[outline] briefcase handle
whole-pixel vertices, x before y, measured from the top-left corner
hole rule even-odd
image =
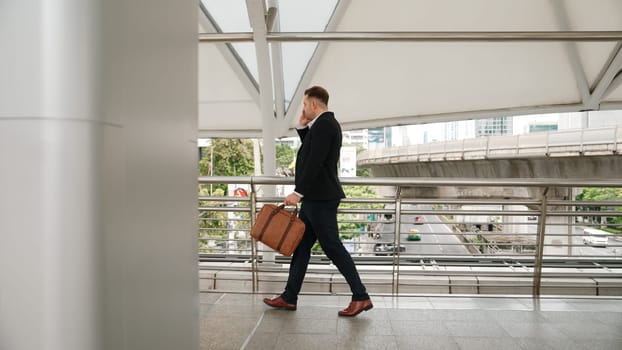
[[[272,217],[278,213],[279,211],[284,209],[285,208],[285,204],[281,204],[275,208],[271,214],[270,218],[271,217]],[[290,220],[292,221],[297,217],[298,213],[298,205],[296,205],[294,210],[291,215],[291,219]]]

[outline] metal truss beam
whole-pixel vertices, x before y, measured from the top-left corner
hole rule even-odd
[[[412,41],[445,42],[527,42],[552,41],[562,42],[566,41],[585,42],[601,42],[622,41],[622,31],[495,31],[477,31],[459,32],[445,31],[441,32],[435,31],[399,32],[338,32],[328,31],[326,32],[272,32],[266,34],[266,40],[271,42],[275,41],[284,42],[301,42],[310,41],[314,42],[327,41]],[[224,33],[220,34],[206,33],[199,33],[199,42],[229,42],[252,41],[255,36],[251,33]]]
[[[272,42],[270,45],[272,60],[272,69],[274,89],[275,105],[275,112],[277,127],[278,130],[282,129],[283,120],[285,116],[285,107],[284,76],[281,42]],[[279,31],[280,29],[278,5],[278,0],[269,0],[268,30]]]
[[[598,80],[587,105],[587,109],[598,109],[602,99],[616,77],[622,70],[622,43],[618,43],[611,54],[610,58],[604,66],[603,72]]]
[[[289,127],[300,114],[301,107],[304,91],[308,86],[319,65],[324,54],[326,52],[328,43],[319,43],[316,48],[297,86],[285,116],[284,122],[281,129],[279,131],[279,135],[285,135],[288,131]],[[332,15],[325,28],[327,31],[331,31],[335,30],[343,17],[347,8],[349,7],[350,0],[340,0],[336,5]]]
[[[622,85],[622,71],[620,71],[612,81],[611,83],[603,95],[601,101],[604,99],[615,90],[620,86]]]
[[[566,53],[574,75],[576,84],[580,95],[582,103],[587,104],[590,98],[590,90],[588,80],[582,65],[578,51],[577,42],[565,42],[564,45]],[[566,10],[565,3],[560,1],[550,1],[549,3],[553,6],[553,10],[560,28],[563,30],[570,30],[570,22],[568,14]]]

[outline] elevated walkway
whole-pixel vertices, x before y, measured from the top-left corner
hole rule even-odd
[[[230,349],[261,350],[321,349],[326,350],[349,349],[515,349],[622,349],[622,299],[546,298],[534,299],[527,297],[458,297],[426,296],[393,298],[371,295],[375,308],[354,318],[337,317],[337,311],[348,304],[349,296],[316,296],[304,295],[300,297],[297,311],[273,310],[262,303],[265,294],[200,293],[201,349],[210,350]]]
[[[622,126],[590,129],[580,129],[506,136],[495,136],[372,150],[357,155],[357,166],[370,167],[375,177],[462,177],[485,178],[571,178],[589,179],[618,178],[622,171]]]
[[[560,349],[622,349],[622,275],[618,236],[611,236],[607,248],[585,247],[581,241],[581,227],[592,224],[573,220],[588,215],[621,215],[618,211],[579,211],[567,209],[589,205],[620,207],[620,201],[593,202],[547,199],[556,187],[622,187],[620,180],[510,179],[342,178],[344,186],[382,186],[394,188],[397,195],[403,187],[475,187],[485,192],[494,187],[507,187],[512,189],[551,188],[533,199],[476,199],[382,197],[345,199],[339,211],[341,223],[360,224],[363,230],[348,228],[345,232],[365,237],[381,232],[383,240],[403,245],[406,250],[395,256],[379,256],[356,249],[357,240],[349,240],[359,272],[374,301],[375,308],[354,318],[339,318],[336,312],[348,304],[350,292],[343,278],[324,255],[313,255],[296,312],[269,309],[261,299],[282,292],[287,276],[288,258],[276,255],[249,240],[248,232],[262,203],[282,201],[280,197],[263,197],[256,190],[259,185],[291,184],[292,178],[203,177],[198,180],[202,184],[249,184],[250,197],[199,197],[200,236],[201,349]],[[489,216],[499,217],[497,230],[478,233],[495,237],[507,232],[511,226],[521,225],[537,245],[536,250],[524,248],[525,243],[512,241],[502,253],[486,249],[474,251],[468,247],[493,247],[493,242],[464,242],[458,238],[467,234],[456,227],[488,223]],[[407,235],[414,226],[421,232],[422,240],[415,242],[407,241]],[[207,220],[225,221],[219,229],[205,225]],[[371,224],[380,222],[387,227],[378,231],[371,230]],[[424,223],[415,224],[415,215],[423,216]],[[513,221],[513,217],[525,218],[525,222]],[[475,209],[464,209],[464,205],[476,205]]]

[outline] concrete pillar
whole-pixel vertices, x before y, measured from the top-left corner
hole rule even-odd
[[[567,226],[568,221],[567,217],[559,216],[549,216],[547,220],[545,242],[544,255],[568,255],[568,246],[569,242],[568,235],[568,230]],[[571,240],[569,244],[573,244]]]
[[[194,349],[198,348],[198,300],[196,222],[196,76],[196,2],[187,0],[131,1],[109,0],[3,0],[0,13],[0,238],[0,349]]]
[[[573,252],[572,244],[574,217],[570,216],[553,216],[549,215],[546,220],[546,233],[545,240],[544,255],[564,255],[571,256]],[[550,188],[547,196],[548,200],[567,200],[573,193],[567,188],[556,187],[558,188]],[[549,206],[547,211],[567,211],[570,213],[571,208],[567,206]]]

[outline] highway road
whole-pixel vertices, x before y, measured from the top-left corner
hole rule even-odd
[[[586,227],[579,226],[573,227],[572,244],[572,256],[622,256],[622,241],[614,235],[609,235],[608,246],[606,247],[593,247],[583,243],[583,229]],[[553,242],[554,239],[561,240],[562,244],[566,244],[567,240],[567,236],[559,236],[551,239],[547,239],[547,243]],[[556,249],[553,247],[546,247],[545,252],[546,253],[551,249]],[[564,254],[567,254],[567,246],[563,247]]]
[[[400,243],[407,249],[401,254],[428,255],[472,255],[447,225],[443,224],[441,218],[435,215],[423,215],[423,224],[414,225],[415,215],[402,215],[402,221]],[[572,256],[622,256],[622,237],[609,236],[609,247],[593,247],[583,244],[583,226],[574,226],[572,240]],[[557,226],[553,229],[561,236],[546,236],[545,255],[568,255],[566,228]],[[370,242],[381,243],[394,241],[394,231],[395,223],[377,223],[374,228],[375,232],[380,232],[380,237]],[[407,233],[413,228],[418,230],[421,236],[421,241],[407,241]],[[536,235],[537,224],[527,225],[528,233]],[[423,206],[404,208],[410,210],[423,209]],[[371,250],[374,244],[369,244],[367,249]],[[549,226],[549,234],[553,233]]]
[[[400,243],[404,245],[407,250],[401,254],[428,255],[471,255],[466,248],[447,225],[443,224],[441,219],[435,215],[422,215],[424,223],[415,225],[414,223],[416,215],[402,215],[402,222],[400,231],[405,234],[400,235]],[[378,223],[376,227],[377,232],[382,232],[376,242],[394,242],[395,223]],[[418,230],[421,236],[421,241],[407,241],[407,233],[413,228]]]

